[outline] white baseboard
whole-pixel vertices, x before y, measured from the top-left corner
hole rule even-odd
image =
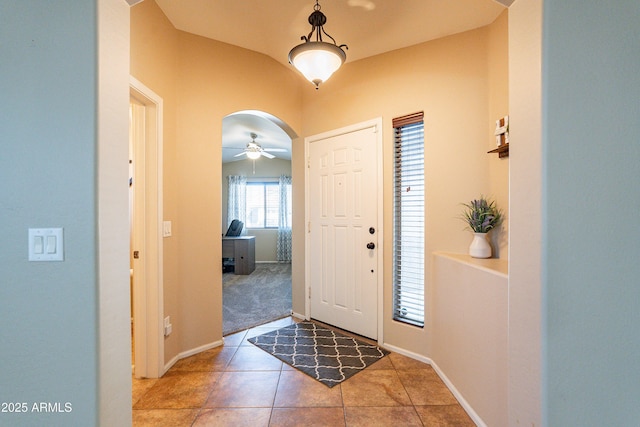
[[[473,421],[478,427],[487,427],[486,423],[480,417],[444,373],[432,359],[420,355],[392,345],[384,344],[383,347],[391,351],[428,364],[433,368],[441,379]]]
[[[432,361],[431,365],[439,376],[455,397],[463,408],[478,427],[487,427],[486,423],[480,417],[448,378],[435,362]]]
[[[408,357],[422,362],[427,364],[432,365],[432,360],[429,358],[420,355],[395,346],[385,343],[381,346],[391,351]]]
[[[224,339],[217,341],[198,347],[180,353],[174,357],[167,363],[165,365],[163,375],[173,366],[180,360],[213,348],[219,347],[223,345]]]
[[[307,318],[304,314],[300,314],[295,312],[292,312],[291,316],[298,319],[303,320],[308,320]]]

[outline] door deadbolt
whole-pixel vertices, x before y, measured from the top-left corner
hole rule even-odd
[[[133,254],[133,258],[135,259],[139,259],[139,251],[134,251]]]
[[[372,234],[376,233],[375,232],[375,228],[374,227],[370,227],[369,229],[369,233]]]
[[[369,250],[370,248],[370,250],[375,249],[375,244],[373,242],[369,242],[366,246]]]

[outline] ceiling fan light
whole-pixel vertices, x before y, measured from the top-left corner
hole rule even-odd
[[[252,160],[258,159],[261,155],[262,154],[258,151],[246,151],[246,154],[249,159],[254,159]]]
[[[339,46],[325,42],[310,42],[300,44],[292,49],[289,54],[289,62],[293,65],[303,74],[305,78],[311,82],[317,87],[331,76],[335,71],[339,69],[346,59],[346,54]]]

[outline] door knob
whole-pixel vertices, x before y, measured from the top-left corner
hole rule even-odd
[[[365,246],[369,249],[373,249],[375,248],[375,244],[372,242],[370,242]]]

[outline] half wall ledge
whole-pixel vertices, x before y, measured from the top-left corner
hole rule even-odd
[[[467,254],[453,253],[441,251],[437,251],[432,254],[436,256],[448,258],[465,264],[503,277],[508,278],[508,260],[495,258],[482,259],[474,258]]]

